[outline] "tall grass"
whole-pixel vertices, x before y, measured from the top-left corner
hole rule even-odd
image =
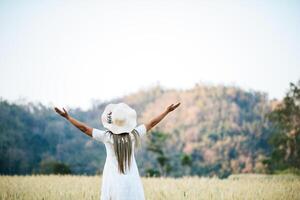
[[[187,200],[210,199],[220,200],[243,199],[266,199],[275,200],[300,199],[300,177],[291,175],[235,175],[225,179],[211,178],[187,177],[175,179],[176,178],[142,178],[145,194],[147,200],[166,200],[164,199],[176,200],[187,199]],[[40,200],[44,199],[55,200],[99,200],[101,184],[101,177],[97,176],[63,176],[52,175],[48,176],[0,176],[0,200]]]

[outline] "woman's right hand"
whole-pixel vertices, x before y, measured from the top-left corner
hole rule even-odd
[[[63,117],[67,119],[69,119],[69,115],[67,111],[63,108],[63,111],[59,109],[56,107],[54,108],[57,113]]]
[[[168,109],[166,109],[168,113],[174,111],[181,103],[180,102],[176,104],[177,105],[171,104],[171,105],[166,108]]]
[[[145,124],[146,128],[146,131],[149,131],[151,129],[157,124],[169,113],[175,110],[180,104],[180,102],[174,105],[174,104],[169,105],[164,112],[159,115],[151,120],[149,123]]]

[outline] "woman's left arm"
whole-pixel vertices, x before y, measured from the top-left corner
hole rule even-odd
[[[92,137],[92,134],[93,128],[90,127],[84,123],[77,120],[69,115],[67,111],[63,108],[63,111],[59,109],[56,107],[54,108],[57,113],[66,119],[72,124],[84,133],[89,136]]]

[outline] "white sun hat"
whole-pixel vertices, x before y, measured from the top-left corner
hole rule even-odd
[[[136,127],[137,123],[137,116],[136,111],[126,104],[124,103],[119,103],[115,104],[108,104],[105,108],[101,118],[103,126],[115,134],[128,133],[130,132]]]

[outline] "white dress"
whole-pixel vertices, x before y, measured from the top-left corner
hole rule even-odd
[[[114,152],[113,141],[112,139],[106,131],[93,128],[92,137],[96,140],[104,143],[106,150],[106,159],[105,163],[102,177],[101,200],[145,200],[143,187],[137,166],[134,154],[134,136],[130,133],[132,139],[133,153],[132,153],[130,169],[124,175],[118,171],[118,165],[116,157]],[[135,128],[138,132],[141,138],[146,134],[146,128],[143,123]]]

